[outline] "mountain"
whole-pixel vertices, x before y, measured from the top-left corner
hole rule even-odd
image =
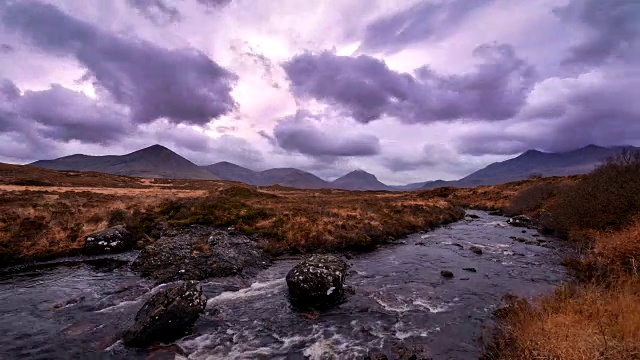
[[[258,172],[227,162],[220,162],[218,163],[203,167],[214,175],[224,180],[237,181],[253,185],[265,186],[278,185],[297,188],[310,189],[331,188],[330,183],[310,173],[294,168],[276,168]]]
[[[362,170],[355,170],[335,180],[331,183],[334,188],[349,190],[394,190],[391,187],[384,184],[377,179],[375,175],[366,172]]]
[[[263,171],[258,174],[260,181],[265,185],[272,185],[276,184],[284,186],[309,189],[331,188],[330,183],[310,173],[294,168],[277,168]]]
[[[562,176],[588,173],[608,158],[619,154],[625,149],[640,152],[640,148],[628,147],[613,147],[609,148],[592,145],[564,153],[548,153],[535,150],[529,150],[514,158],[501,162],[496,162],[457,181],[445,181],[427,182],[423,188],[432,188],[444,186],[471,187],[482,185],[491,185],[526,179],[535,174],[543,176]]]
[[[223,161],[210,165],[206,166],[202,166],[202,168],[223,180],[236,181],[242,182],[253,185],[258,185],[258,173],[254,171],[235,164],[229,162]]]
[[[152,178],[161,178],[215,180],[220,178],[198,166],[167,148],[160,145],[155,145],[124,155],[93,156],[78,154],[51,160],[40,160],[29,165],[56,170],[94,171],[118,175],[122,175]]]
[[[526,179],[535,174],[543,176],[562,176],[587,173],[609,157],[619,154],[624,150],[640,151],[640,149],[630,146],[609,148],[592,145],[572,151],[560,153],[548,153],[535,150],[529,150],[514,158],[501,162],[496,162],[461,179],[453,181],[436,180],[397,186],[388,186],[378,180],[375,175],[359,170],[353,171],[331,182],[326,181],[308,172],[294,168],[278,168],[261,171],[256,171],[228,162],[221,162],[206,166],[200,167],[161,145],[154,145],[126,155],[93,156],[78,154],[50,160],[37,161],[29,165],[56,170],[94,171],[118,175],[164,178],[173,178],[238,181],[253,185],[263,186],[278,185],[289,187],[308,189],[332,188],[350,190],[374,190],[405,191],[434,188],[443,186],[468,187],[483,185],[491,185]]]

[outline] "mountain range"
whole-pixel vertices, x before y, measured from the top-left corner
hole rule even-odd
[[[397,186],[389,186],[379,181],[376,176],[361,170],[355,170],[333,181],[327,181],[305,171],[294,168],[277,168],[260,171],[256,171],[228,162],[220,162],[205,166],[199,166],[161,145],[154,145],[125,155],[93,156],[78,154],[51,160],[40,160],[29,165],[58,170],[95,171],[118,175],[123,175],[153,178],[182,178],[189,179],[237,181],[260,186],[278,185],[295,188],[312,189],[330,188],[350,190],[376,190],[399,191],[446,186],[471,187],[482,185],[491,185],[525,179],[534,174],[541,176],[560,176],[587,173],[604,160],[625,150],[640,151],[640,148],[628,147],[603,147],[591,145],[573,151],[561,153],[547,153],[535,150],[530,150],[514,158],[501,162],[496,162],[461,179],[453,181],[436,180]]]

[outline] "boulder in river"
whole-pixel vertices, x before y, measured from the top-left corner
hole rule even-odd
[[[472,246],[468,249],[472,252],[478,255],[482,255],[483,254],[483,250],[480,247],[476,246]]]
[[[144,347],[158,341],[163,342],[172,341],[183,336],[205,309],[207,298],[203,295],[201,285],[195,281],[187,281],[154,294],[143,306],[136,315],[134,325],[124,334],[123,341],[127,346],[136,347]]]
[[[533,220],[531,217],[524,215],[519,215],[513,217],[508,220],[507,219],[507,223],[513,226],[518,227],[529,227],[533,226]]]
[[[132,249],[136,242],[131,233],[123,226],[119,225],[114,227],[91,234],[85,238],[85,242],[82,249],[82,253],[86,255],[95,255],[121,252]]]
[[[344,292],[344,283],[348,268],[347,262],[337,257],[329,255],[313,255],[298,264],[287,274],[286,280],[292,305],[299,308],[328,308],[338,303],[342,300]]]
[[[159,283],[181,280],[200,280],[213,277],[222,277],[255,272],[268,266],[270,262],[266,256],[258,247],[255,241],[245,236],[233,232],[205,226],[194,225],[183,231],[162,238],[142,250],[132,266],[135,271],[139,271],[142,275],[154,279]]]
[[[442,270],[441,272],[441,276],[445,278],[453,278],[454,276],[453,272],[452,272],[449,270]]]

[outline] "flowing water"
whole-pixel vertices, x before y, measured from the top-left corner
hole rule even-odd
[[[464,220],[426,233],[415,234],[374,252],[353,257],[346,284],[352,289],[344,304],[321,314],[302,314],[289,307],[284,276],[300,259],[280,260],[251,280],[234,277],[202,282],[205,293],[209,297],[206,313],[197,321],[192,334],[176,342],[188,359],[347,359],[363,357],[371,349],[388,350],[397,343],[425,345],[434,359],[477,359],[480,352],[480,339],[503,295],[508,293],[529,297],[548,291],[567,277],[560,263],[562,245],[560,241],[507,225],[503,217],[492,216],[480,211],[468,211],[480,218]],[[157,286],[129,271],[129,264],[137,254],[130,253],[101,259],[69,259],[11,271],[0,275],[0,358],[66,359],[75,358],[143,358],[171,354],[168,358],[176,358],[175,354],[126,349],[118,338],[146,299],[168,285]],[[545,247],[514,241],[513,237],[542,241]],[[446,280],[440,273],[444,269],[452,271],[455,277]],[[484,254],[478,255],[469,250],[470,245],[480,247]],[[477,272],[468,271],[463,268],[475,268]]]

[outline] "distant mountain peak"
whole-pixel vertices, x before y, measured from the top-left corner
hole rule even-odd
[[[376,176],[361,169],[359,169],[350,172],[343,176],[333,181],[332,184],[338,188],[350,190],[388,190],[392,188],[380,182]]]
[[[173,152],[172,150],[162,145],[158,144],[155,144],[139,150],[138,150],[139,152],[148,151],[168,151]]]

